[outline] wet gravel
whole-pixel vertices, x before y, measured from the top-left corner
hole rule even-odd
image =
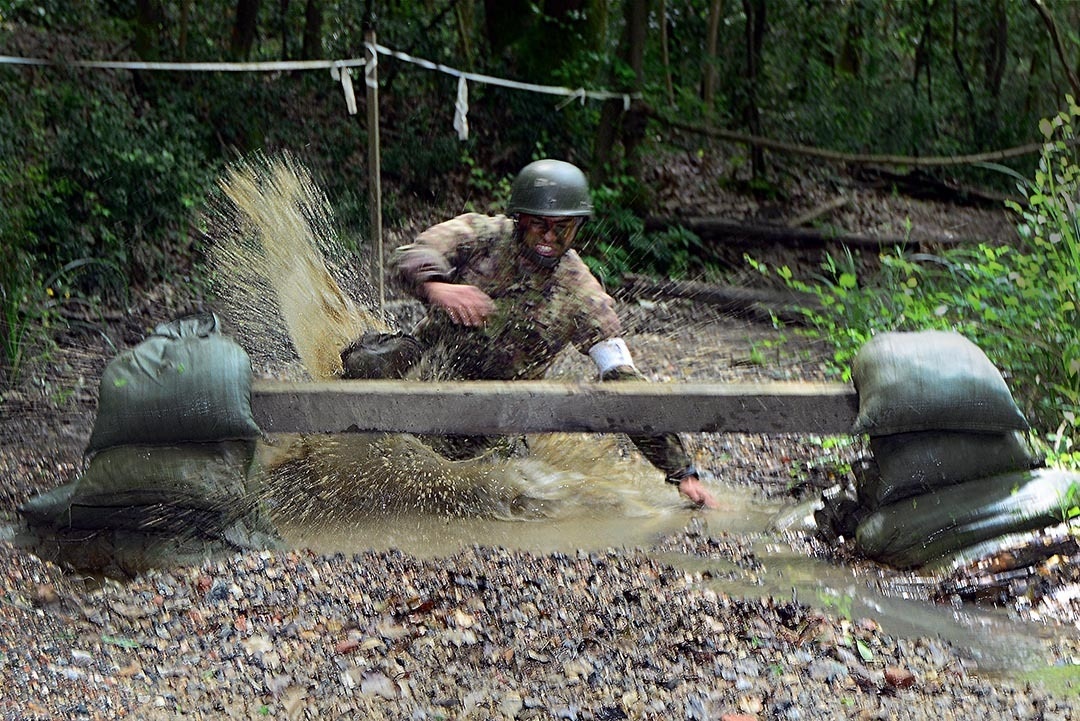
[[[93,590],[24,554],[0,547],[8,582],[2,615],[6,683],[0,699],[5,718],[286,718],[761,719],[1072,718],[1072,705],[1039,689],[985,680],[958,651],[933,640],[899,640],[883,635],[872,620],[833,619],[792,602],[730,598],[707,589],[699,576],[688,576],[657,563],[639,551],[536,555],[477,547],[443,560],[422,561],[395,552],[320,556],[303,551],[251,552],[197,566],[149,572],[127,583],[107,582]]]
[[[446,558],[422,560],[395,551],[321,556],[305,550],[249,551],[118,580],[89,577],[57,567],[0,541],[0,713],[3,719],[225,718],[519,719],[1069,719],[1080,715],[1075,695],[984,674],[964,650],[935,639],[891,638],[874,621],[824,613],[791,600],[731,598],[710,588],[710,571],[692,575],[659,562],[655,553],[631,549],[546,555],[476,546]],[[822,377],[821,355],[795,342],[777,350],[772,330],[712,315],[709,310],[680,304],[638,304],[624,307],[630,345],[640,365],[656,380],[766,380]],[[97,376],[110,350],[87,337],[78,347],[59,352],[48,384],[5,398],[0,467],[0,512],[77,474],[93,415]],[[860,449],[825,450],[819,439],[706,435],[687,439],[702,468],[770,495],[809,496]],[[687,529],[655,547],[754,570],[756,561],[738,536],[705,533],[696,513],[688,512]],[[1052,626],[1044,660],[1062,666],[1080,661],[1076,625]],[[588,372],[580,359],[567,356],[555,374]]]

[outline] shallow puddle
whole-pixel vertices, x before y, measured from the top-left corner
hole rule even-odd
[[[1014,672],[1036,666],[1044,655],[1039,639],[1063,630],[1011,618],[1006,610],[971,605],[953,606],[932,603],[873,569],[854,569],[801,554],[771,528],[778,515],[791,509],[778,502],[764,501],[749,488],[710,485],[724,507],[713,512],[690,508],[643,461],[621,457],[615,441],[590,436],[557,434],[529,438],[529,456],[502,461],[444,463],[425,457],[384,456],[387,451],[419,448],[398,438],[321,437],[293,449],[294,457],[276,467],[294,493],[311,482],[333,490],[334,508],[320,508],[317,493],[299,515],[286,509],[275,520],[288,544],[324,552],[398,549],[426,559],[447,556],[475,544],[539,552],[643,548],[665,563],[702,576],[702,583],[731,596],[792,598],[842,618],[872,618],[894,636],[941,638],[968,650],[982,671]],[[681,552],[660,540],[683,534],[689,527],[694,534],[743,545],[758,563],[751,565]],[[419,511],[410,508],[409,498],[429,494]],[[434,490],[422,491],[436,470],[441,475]],[[378,482],[364,479],[377,466]]]

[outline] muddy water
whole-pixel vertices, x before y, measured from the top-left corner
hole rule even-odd
[[[1026,665],[1038,630],[1012,621],[1003,613],[969,608],[957,609],[904,598],[902,590],[884,585],[870,572],[857,572],[800,555],[766,531],[781,508],[746,490],[714,488],[726,507],[713,513],[687,508],[652,468],[609,438],[556,434],[526,438],[527,452],[516,457],[449,462],[409,435],[277,437],[258,452],[265,504],[289,543],[326,552],[397,548],[425,558],[443,556],[475,543],[538,551],[602,550],[611,547],[651,547],[658,539],[683,530],[696,517],[707,535],[737,534],[751,545],[762,567],[751,570],[675,552],[661,557],[690,573],[702,572],[719,591],[746,596],[790,597],[847,617],[874,617],[889,633],[941,637],[970,648],[984,668],[1014,668]],[[254,358],[272,369],[299,358],[309,378],[332,378],[340,373],[339,348],[366,329],[386,329],[360,299],[341,288],[365,285],[334,259],[346,257],[335,233],[330,206],[300,165],[288,159],[259,159],[235,165],[222,180],[223,199],[213,220],[215,244],[210,251],[221,312]]]
[[[439,558],[478,543],[539,552],[591,552],[614,548],[656,549],[662,539],[688,531],[743,544],[760,564],[748,569],[730,561],[669,550],[652,550],[657,558],[691,574],[702,574],[702,583],[719,592],[742,597],[795,598],[810,605],[850,619],[873,618],[890,634],[907,637],[940,637],[967,649],[983,671],[1010,672],[1037,664],[1043,652],[1038,637],[1053,633],[1052,629],[1014,620],[1003,610],[930,603],[921,592],[881,578],[873,568],[853,569],[809,557],[793,549],[772,527],[776,518],[792,510],[744,487],[711,484],[724,506],[716,512],[690,508],[645,464],[617,457],[614,443],[601,437],[557,435],[531,437],[529,458],[442,464],[443,477],[412,478],[400,469],[418,463],[396,455],[384,466],[381,448],[416,448],[416,440],[404,444],[400,437],[381,441],[338,437],[301,440],[288,451],[294,457],[267,473],[276,489],[268,498],[279,529],[289,544],[327,553],[398,549],[420,557]]]

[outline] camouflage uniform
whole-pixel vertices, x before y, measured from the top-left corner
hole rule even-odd
[[[621,336],[621,324],[613,308],[614,303],[575,251],[569,249],[552,272],[523,267],[515,234],[515,221],[503,215],[492,216],[470,213],[445,221],[422,232],[414,243],[396,249],[392,262],[399,280],[420,298],[423,283],[433,281],[474,285],[493,299],[495,309],[481,328],[454,324],[447,314],[433,308],[412,332],[425,350],[417,371],[420,378],[431,380],[529,380],[542,378],[563,349],[571,343],[585,355],[595,344]],[[673,484],[693,470],[689,458],[676,434],[630,437],[648,460],[664,472]],[[645,379],[633,365],[621,365],[606,372],[601,380]],[[459,437],[458,442],[467,447],[469,442]]]

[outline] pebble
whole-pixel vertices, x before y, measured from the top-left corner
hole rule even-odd
[[[33,605],[0,604],[0,645],[13,649],[8,658],[11,704],[35,704],[49,710],[29,719],[50,718],[81,702],[90,718],[113,718],[151,704],[209,718],[224,708],[258,716],[262,707],[284,715],[286,702],[316,717],[415,718],[725,718],[828,719],[880,713],[887,688],[897,697],[882,718],[908,719],[941,718],[945,709],[958,718],[995,718],[1039,710],[1048,719],[1076,714],[1073,701],[1028,686],[966,674],[961,651],[933,639],[905,639],[904,652],[874,624],[856,625],[789,602],[730,598],[702,591],[692,577],[660,564],[642,551],[616,550],[574,557],[475,547],[449,558],[428,561],[389,552],[323,555],[289,551],[273,559],[294,569],[275,578],[237,572],[253,559],[250,553],[188,567],[148,572],[127,582],[84,588],[56,568],[7,545],[0,545],[0,559],[12,575],[49,579],[63,597],[78,597],[88,609],[103,610],[104,628],[58,608],[43,613]],[[234,579],[237,608],[213,600],[182,580],[202,575]],[[192,589],[192,613],[162,614],[154,596],[163,583],[180,595]],[[865,663],[837,643],[854,629],[875,654]],[[49,664],[47,646],[62,647],[68,638],[82,639],[62,663]],[[294,579],[319,575],[324,586],[315,597],[299,592]],[[799,629],[812,621],[833,631],[800,640]],[[42,695],[32,678],[49,678],[50,694]],[[234,630],[238,614],[247,620],[247,632]],[[452,583],[454,577],[485,580],[484,584]],[[225,635],[199,632],[198,628],[232,630]],[[274,597],[273,606],[251,600]],[[587,644],[579,629],[592,628]],[[882,660],[904,658],[904,666]]]

